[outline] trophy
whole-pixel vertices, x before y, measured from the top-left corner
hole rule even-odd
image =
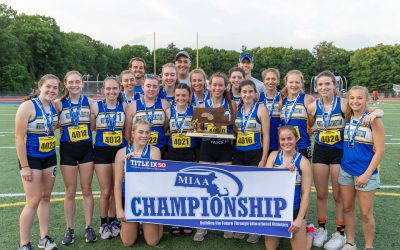
[[[228,125],[234,126],[234,121],[232,121],[232,118],[228,111],[222,107],[214,108],[207,108],[195,107],[192,118],[193,132],[187,132],[185,136],[206,138],[219,139],[235,139],[235,135],[227,133],[227,129]],[[202,129],[206,126],[207,130]]]

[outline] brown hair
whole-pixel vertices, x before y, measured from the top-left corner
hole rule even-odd
[[[280,126],[278,130],[278,138],[279,138],[281,133],[283,130],[287,130],[291,131],[294,136],[297,142],[299,139],[299,135],[298,135],[296,130],[293,126],[287,125],[282,125],[284,126]],[[298,151],[298,147],[296,142],[295,150],[296,148],[296,151]],[[280,149],[280,144],[279,147]]]
[[[30,95],[23,98],[23,100],[30,100],[39,96],[40,92],[39,88],[47,81],[45,80],[53,79],[57,81],[58,83],[59,89],[61,89],[61,83],[60,79],[56,76],[52,74],[47,74],[43,76],[42,76],[38,82],[37,84],[37,88],[33,90],[33,91]]]
[[[106,82],[109,81],[115,81],[121,90],[121,86],[120,83],[117,79],[117,78],[110,76],[108,77],[106,77],[103,81],[102,89],[103,88],[104,90]],[[123,103],[123,99],[121,95],[121,92],[117,98],[117,102]]]
[[[263,70],[261,74],[262,76],[262,82],[266,81],[265,80],[265,76],[266,74],[271,72],[272,73],[276,75],[278,82],[280,81],[280,73],[278,69],[274,68],[269,68],[264,70]]]
[[[74,74],[78,75],[81,79],[83,84],[83,76],[77,71],[73,70],[68,72],[65,75],[63,80],[64,84],[64,93],[62,97],[61,96],[61,101],[65,100],[69,95],[69,91],[68,90],[65,86],[67,82],[68,77]]]
[[[245,80],[241,81],[241,82],[239,86],[239,94],[244,86],[249,86],[253,87],[255,94],[257,93],[257,89],[255,83],[251,80]],[[240,100],[240,104],[239,102],[238,109],[239,109],[243,106],[243,102],[241,98]],[[257,102],[256,98],[255,100],[254,98],[254,102]]]
[[[151,122],[150,124],[146,119],[136,119],[135,122],[132,123],[132,127],[131,132],[132,133],[136,130],[139,125],[145,125],[149,126],[150,130],[152,126]],[[132,144],[134,139],[134,136],[132,135],[129,143]]]
[[[144,59],[140,57],[134,57],[129,61],[128,68],[129,69],[131,69],[132,65],[134,61],[138,61],[143,62],[145,71],[147,68],[146,63]]]
[[[231,97],[227,89],[227,88],[224,90],[223,96],[228,103],[228,104],[231,114],[232,119],[230,120],[234,121],[236,118],[236,114],[233,109]],[[228,85],[228,81],[227,76],[225,73],[219,72],[215,72],[217,73],[212,74],[209,80],[210,87],[212,85],[213,79],[218,77],[223,79],[224,81],[225,87],[229,86]],[[233,127],[235,127],[234,125]]]
[[[368,102],[369,94],[368,89],[366,87],[362,86],[359,86],[358,85],[351,87],[351,88],[348,92],[348,98],[346,106],[345,116],[345,120],[348,121],[349,121],[354,114],[354,113],[349,104],[350,100],[350,96],[352,91],[355,90],[362,90],[364,93],[366,99]]]
[[[319,78],[323,77],[327,77],[331,79],[335,87],[334,91],[334,95],[340,96],[339,95],[341,94],[339,90],[337,88],[337,84],[335,75],[330,71],[328,70],[326,70],[321,72],[315,77],[315,82],[316,84],[319,79]]]
[[[167,63],[162,66],[161,76],[161,80],[162,80],[165,67],[166,68],[172,68],[175,70],[176,78],[177,76],[175,84],[176,87],[179,83],[178,75],[178,71],[177,68],[174,63]]]
[[[238,67],[235,67],[231,68],[228,72],[228,79],[230,78],[233,72],[240,72],[243,76],[244,79],[245,77],[245,72],[242,68]]]
[[[124,87],[122,83],[122,79],[124,75],[131,74],[133,75],[133,72],[130,70],[124,70],[120,73],[119,78],[119,82],[122,90],[124,90]]]
[[[282,107],[283,103],[283,101],[288,95],[288,90],[286,86],[288,78],[290,75],[295,74],[299,76],[300,76],[302,84],[303,85],[302,88],[304,87],[304,77],[301,71],[297,70],[291,70],[285,75],[284,79],[285,85],[283,89],[281,90],[280,95],[280,99],[279,103]]]

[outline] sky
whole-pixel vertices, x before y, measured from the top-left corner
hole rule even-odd
[[[333,42],[336,47],[352,50],[376,45],[380,43],[392,45],[400,42],[400,1],[394,0],[300,0],[172,0],[50,0],[0,0],[19,12],[31,15],[36,14],[53,17],[63,32],[74,32],[86,34],[94,39],[118,48],[126,44],[133,45],[144,45],[153,50],[153,34],[156,33],[156,47],[165,47],[172,42],[179,48],[187,47],[196,48],[196,34],[199,33],[199,47],[209,46],[215,48],[240,51],[243,45],[250,49],[257,47],[292,47],[298,49],[306,48],[310,50],[321,41]]]

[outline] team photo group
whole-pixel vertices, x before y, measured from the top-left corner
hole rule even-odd
[[[319,73],[315,78],[315,96],[304,93],[304,77],[301,71],[295,69],[288,71],[282,79],[278,69],[270,68],[263,70],[259,81],[252,74],[254,59],[250,53],[242,52],[237,63],[227,72],[216,72],[208,76],[201,68],[191,69],[191,56],[184,50],[176,54],[174,62],[163,65],[160,75],[146,73],[146,62],[137,56],[130,60],[126,69],[117,77],[107,77],[101,85],[102,98],[91,99],[83,94],[85,83],[81,73],[73,70],[66,73],[62,81],[50,73],[40,78],[34,91],[18,108],[15,123],[15,138],[21,179],[27,202],[19,218],[20,234],[19,250],[35,249],[36,241],[31,238],[32,227],[37,214],[40,234],[37,247],[41,249],[57,249],[57,245],[85,244],[74,242],[76,233],[80,232],[87,243],[119,237],[124,246],[133,246],[139,237],[143,237],[147,245],[156,247],[167,229],[179,242],[179,236],[189,236],[198,242],[207,240],[207,229],[179,227],[128,221],[125,217],[125,170],[127,159],[136,158],[206,164],[233,165],[263,168],[285,168],[296,174],[292,222],[288,230],[291,234],[291,249],[309,249],[313,246],[330,250],[357,250],[355,235],[358,228],[362,229],[364,238],[359,249],[373,249],[375,222],[373,212],[375,193],[380,184],[379,166],[384,154],[384,141],[383,110],[368,107],[369,95],[368,89],[362,86],[352,86],[343,98],[333,73],[328,70]],[[65,230],[63,240],[50,237],[51,197],[56,175],[61,175],[65,189],[64,210]],[[270,235],[259,235],[225,231],[222,238],[242,240],[254,245],[264,238],[266,249],[278,249],[281,238]],[[220,126],[210,123],[197,124],[193,118],[196,109],[223,108],[225,117],[231,122]],[[82,193],[82,205],[86,227],[75,231],[76,197],[78,182]],[[186,132],[193,132],[197,126],[209,133],[234,135],[235,139],[190,137]],[[100,190],[98,215],[93,215],[95,203],[92,188],[92,180],[95,174]],[[334,211],[335,218],[329,218],[330,225],[336,224],[336,231],[327,233],[328,211]],[[310,207],[316,207],[317,219],[306,215]],[[328,194],[331,186],[334,207],[328,207]],[[309,201],[312,195],[316,196],[316,204]],[[55,147],[60,147],[58,160]],[[60,130],[60,139],[55,134],[56,130]],[[310,192],[313,185],[317,193]],[[357,224],[357,212],[361,219]]]

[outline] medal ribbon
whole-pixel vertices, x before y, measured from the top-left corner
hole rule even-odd
[[[354,147],[355,138],[357,134],[358,130],[361,125],[363,121],[363,120],[368,113],[369,112],[365,111],[358,121],[356,125],[356,127],[353,131],[353,133],[351,133],[351,127],[353,124],[355,120],[353,116],[351,118],[348,130],[347,129],[347,133],[349,140],[349,145],[350,147]]]
[[[150,147],[149,148],[149,144],[145,144],[147,145],[143,148],[140,158],[144,158],[144,157],[147,153]],[[130,144],[128,147],[128,152],[130,153],[133,152],[131,151],[136,152],[134,148],[134,144]]]
[[[109,112],[110,113],[113,111],[109,109],[108,108],[106,102],[107,101],[103,101],[104,113],[107,125],[109,130],[113,132],[115,131],[116,125],[117,115],[119,104],[118,100],[114,111],[114,115],[111,119]]]
[[[292,116],[293,112],[294,111],[296,106],[301,93],[300,92],[294,101],[291,108],[290,109],[289,114],[288,111],[288,105],[290,104],[286,103],[284,111],[284,118],[285,124],[286,126],[289,122]]]
[[[53,131],[53,117],[54,113],[52,112],[53,108],[53,106],[51,102],[49,103],[50,107],[50,111],[51,112],[47,113],[42,103],[38,97],[33,99],[38,106],[42,113],[43,118],[45,121],[46,128],[45,130],[47,134],[48,134]]]
[[[80,113],[82,105],[82,102],[83,98],[81,94],[78,103],[78,105],[75,112],[74,113],[70,97],[68,95],[67,100],[66,98],[69,108],[71,122],[73,126],[78,126],[79,122]]]
[[[242,106],[241,111],[241,129],[244,134],[247,129],[248,123],[248,121],[251,117],[256,107],[256,105],[255,101],[249,111],[247,118],[246,119],[244,105]]]
[[[174,105],[173,108],[174,114],[173,114],[176,126],[179,133],[180,134],[182,133],[184,125],[184,122],[186,118],[188,112],[189,106],[189,104],[187,107],[183,117],[181,123],[179,123],[179,116],[178,111],[176,105]]]
[[[332,101],[330,108],[328,112],[326,114],[324,107],[323,99],[321,97],[320,100],[319,105],[322,111],[322,119],[323,123],[322,124],[324,129],[326,129],[328,128],[332,117],[332,113],[336,105],[337,100],[335,95]]]
[[[267,108],[268,108],[269,112],[269,117],[272,118],[273,110],[274,112],[274,107],[277,101],[278,96],[279,98],[280,92],[278,91],[276,91],[276,93],[272,100],[271,104],[269,106],[269,101],[266,92],[264,92],[265,98],[265,99],[264,103]]]
[[[144,107],[147,119],[150,124],[152,124],[152,122],[154,118],[155,111],[156,101],[157,101],[156,99],[152,108],[152,112],[150,116],[148,113],[148,110],[146,106],[146,104],[143,98],[140,99],[142,104]]]

